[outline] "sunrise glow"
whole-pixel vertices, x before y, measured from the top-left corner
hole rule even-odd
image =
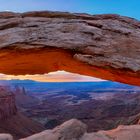
[[[63,71],[59,71],[55,72],[52,72],[47,74],[39,75],[40,74],[32,75],[22,75],[16,76],[10,75],[0,74],[0,80],[10,80],[14,79],[25,80],[31,80],[43,82],[81,82],[96,81],[104,81],[102,80],[97,78],[86,76],[85,76],[78,74],[71,73]]]

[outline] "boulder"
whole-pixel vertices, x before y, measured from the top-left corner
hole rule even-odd
[[[90,133],[87,133],[86,129],[86,125],[79,121],[75,119],[71,119],[73,120],[70,120],[57,127],[52,130],[47,130],[37,134],[31,136],[20,140],[140,140],[140,125],[133,125],[127,126],[129,125],[124,126],[124,125],[119,126],[116,128],[112,130],[94,132]]]
[[[86,131],[86,127],[87,129],[86,125],[79,121],[75,119],[71,119],[73,120],[70,120],[57,127],[52,130],[47,130],[42,132],[38,134],[36,134],[32,136],[22,139],[20,140],[77,140],[81,138],[84,134]]]
[[[0,140],[13,140],[13,137],[9,134],[0,134]]]

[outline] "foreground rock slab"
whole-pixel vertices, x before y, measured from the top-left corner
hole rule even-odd
[[[79,121],[75,119],[73,119],[71,120],[66,122],[52,130],[47,130],[40,133],[24,139],[20,139],[23,140],[76,140],[83,136],[86,131],[86,125]]]
[[[0,140],[13,140],[13,137],[9,134],[0,134]]]
[[[91,133],[87,133],[87,129],[86,125],[79,121],[80,120],[73,119],[71,120],[70,120],[57,127],[52,130],[46,130],[42,132],[31,136],[26,138],[20,139],[21,140],[140,140],[140,125],[121,126],[115,129],[107,131],[100,131]],[[0,140],[13,140],[13,138],[11,135],[7,134],[0,134]]]
[[[117,128],[113,130],[101,132],[98,133],[102,133],[106,135],[114,140],[114,139],[119,140],[139,140],[140,138],[140,125],[132,125],[128,126],[120,126]]]
[[[134,19],[117,15],[98,15],[78,14],[74,14],[62,12],[55,12],[43,11],[41,12],[13,13],[11,12],[1,12],[0,15],[0,73],[20,75],[23,74],[42,74],[47,73],[52,71],[63,70],[67,71],[101,78],[114,81],[137,85],[140,85],[140,22]]]
[[[97,132],[89,133],[86,132],[86,125],[79,121],[75,119],[72,119],[59,126],[52,130],[47,130],[29,137],[20,140],[140,140],[140,125],[120,126],[115,129],[107,131],[101,131]]]

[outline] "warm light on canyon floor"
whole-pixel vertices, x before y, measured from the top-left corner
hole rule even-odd
[[[43,82],[85,82],[94,81],[92,82],[97,81],[95,82],[100,81],[104,81],[104,80],[88,76],[86,76],[78,74],[68,72],[64,71],[58,71],[54,72],[51,72],[47,74],[41,74],[43,75],[38,74],[34,75],[17,75],[19,76],[10,75],[0,74],[0,80],[10,80],[14,79],[25,80],[31,80]]]

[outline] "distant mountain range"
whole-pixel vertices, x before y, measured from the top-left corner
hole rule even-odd
[[[20,80],[16,79],[18,80],[0,80],[0,85],[6,85],[14,87],[16,86],[20,86],[25,88],[26,90],[27,91],[31,93],[42,93],[48,91],[55,91],[53,90],[58,89],[63,91],[68,90],[66,91],[76,90],[93,91],[110,90],[129,90],[127,89],[135,91],[136,90],[140,90],[140,87],[130,85],[114,82],[109,81],[93,82],[41,82],[30,80]]]

